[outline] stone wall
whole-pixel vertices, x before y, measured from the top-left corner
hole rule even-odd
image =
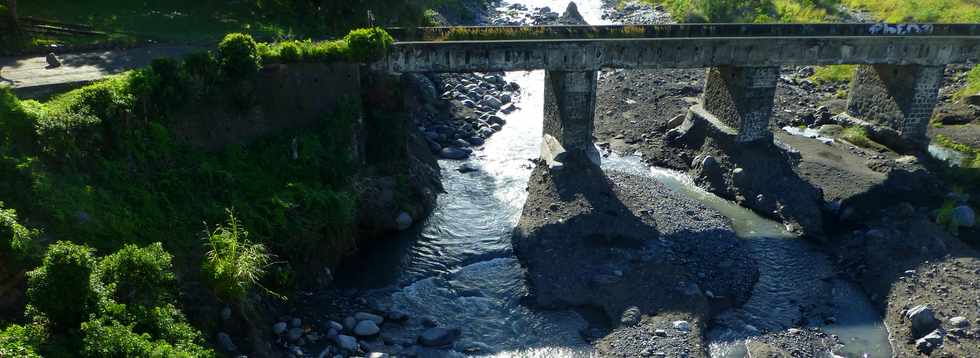
[[[254,80],[234,87],[242,93],[221,93],[206,99],[207,105],[194,108],[188,108],[174,117],[176,122],[174,126],[177,137],[194,145],[211,150],[219,150],[231,144],[246,144],[256,139],[286,131],[298,131],[329,119],[339,111],[355,111],[355,115],[360,116],[361,77],[358,65],[345,63],[323,64],[302,64],[274,65],[265,67]]]
[[[927,142],[926,133],[927,127],[938,99],[938,90],[942,83],[944,66],[923,66],[875,65],[859,67],[852,81],[847,108],[848,114],[880,126],[892,129],[898,132],[903,139],[913,145],[922,146]]]
[[[704,108],[719,119],[723,123],[737,131],[736,142],[749,142],[759,140],[769,139],[772,135],[769,129],[769,121],[771,117],[777,81],[779,72],[777,67],[742,67],[724,66],[709,69],[702,100]]]
[[[567,152],[582,151],[586,152],[594,150],[592,139],[594,128],[595,105],[596,97],[597,73],[593,71],[579,72],[568,72],[546,71],[545,82],[544,115],[543,132],[557,139]]]

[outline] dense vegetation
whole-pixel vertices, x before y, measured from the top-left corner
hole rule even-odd
[[[176,294],[232,304],[242,303],[257,285],[267,292],[288,290],[295,283],[293,269],[314,261],[335,259],[353,248],[354,190],[351,185],[357,172],[351,157],[351,133],[359,108],[359,94],[353,94],[348,110],[325,115],[318,126],[212,151],[196,148],[176,138],[174,128],[184,112],[202,105],[228,106],[231,112],[247,110],[256,99],[250,83],[265,61],[286,62],[321,59],[313,49],[324,45],[314,42],[293,52],[288,44],[258,44],[248,35],[228,34],[215,51],[195,54],[181,60],[156,59],[149,67],[128,72],[58,96],[44,102],[18,99],[9,88],[0,87],[0,216],[0,256],[9,270],[28,270],[27,308],[21,324],[19,317],[0,317],[0,356],[27,356],[34,354],[58,357],[209,356],[199,332],[184,319]],[[345,39],[328,43],[340,48],[331,59],[365,61],[376,59],[392,39],[381,29],[353,30]],[[202,282],[211,292],[184,291],[188,287],[199,287]],[[64,304],[64,297],[72,297],[73,305]]]
[[[68,35],[56,33],[30,33],[12,34],[8,31],[0,31],[0,54],[43,50],[53,44],[73,46],[132,46],[145,39],[167,42],[199,44],[211,44],[221,39],[225,34],[235,32],[246,33],[264,41],[280,41],[304,38],[317,38],[341,36],[354,28],[381,26],[419,26],[435,21],[435,9],[455,11],[462,8],[461,0],[417,0],[409,1],[375,0],[340,1],[318,0],[250,0],[230,2],[223,0],[152,0],[140,1],[96,0],[82,1],[37,0],[20,2],[19,12],[20,16],[51,20],[58,23],[71,24],[106,33],[105,35]],[[5,12],[4,1],[0,1],[0,17]]]

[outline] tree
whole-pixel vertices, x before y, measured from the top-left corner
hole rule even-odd
[[[10,18],[10,23],[12,27],[16,28],[18,24],[17,5],[17,0],[7,0],[8,14]]]

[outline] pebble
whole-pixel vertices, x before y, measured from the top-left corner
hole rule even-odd
[[[961,328],[970,326],[970,323],[966,317],[961,316],[957,316],[950,319],[949,321],[952,326]]]
[[[340,323],[332,320],[328,322],[328,327],[329,329],[333,329],[339,332],[340,330],[341,332],[344,328],[344,326]]]
[[[286,322],[278,322],[272,326],[273,333],[277,335],[280,335],[285,332],[288,326]]]
[[[288,337],[287,337],[289,341],[294,342],[298,340],[302,337],[303,333],[303,329],[299,327],[297,327],[289,329],[288,333]]]
[[[302,320],[298,318],[293,318],[290,322],[290,327],[295,328],[297,328],[301,326],[302,324]]]
[[[353,317],[358,321],[362,321],[366,320],[371,321],[378,325],[382,324],[384,320],[382,316],[375,314],[364,312],[357,312]]]

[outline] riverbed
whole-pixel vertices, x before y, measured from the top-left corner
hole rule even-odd
[[[460,327],[463,333],[455,345],[457,351],[470,350],[485,356],[506,357],[583,357],[595,355],[591,345],[583,336],[590,328],[589,320],[573,310],[541,311],[521,304],[528,291],[523,271],[511,249],[511,236],[527,196],[526,187],[533,165],[530,160],[538,157],[542,131],[544,71],[507,73],[506,81],[519,83],[523,91],[515,101],[520,109],[502,116],[508,123],[466,161],[439,160],[446,192],[439,196],[434,213],[416,228],[391,239],[370,243],[338,273],[339,285],[364,290],[369,305],[402,311],[414,317],[432,317],[442,326]],[[697,200],[728,217],[740,238],[750,241],[754,257],[759,263],[760,278],[748,304],[721,314],[710,326],[707,335],[713,357],[745,357],[744,342],[769,332],[783,330],[802,324],[838,335],[844,346],[837,352],[852,356],[891,357],[886,331],[864,294],[848,282],[834,279],[828,258],[803,239],[790,234],[782,225],[697,188],[685,174],[646,166],[640,157],[607,153],[602,165],[605,171],[620,171],[653,177],[677,192]],[[579,11],[589,23],[604,24],[602,0],[578,1]],[[546,6],[561,13],[567,3],[562,1],[528,0],[519,1],[530,9]],[[810,303],[824,306],[818,315],[800,311],[799,306]],[[407,328],[390,334],[410,340],[420,333]],[[463,172],[456,169],[464,165],[478,170]]]

